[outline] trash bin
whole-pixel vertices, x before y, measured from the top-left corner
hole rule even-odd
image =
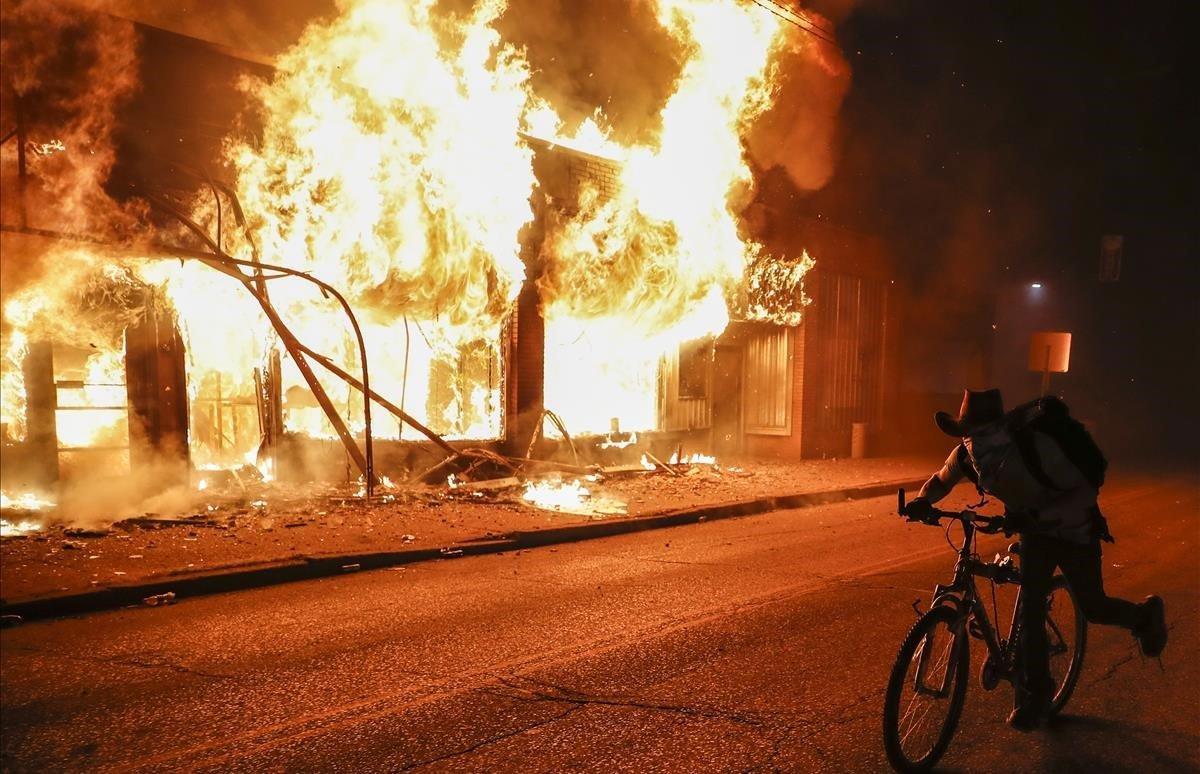
[[[858,423],[852,423],[851,440],[851,451],[850,456],[854,459],[861,459],[867,457],[867,443],[868,423],[862,422]]]

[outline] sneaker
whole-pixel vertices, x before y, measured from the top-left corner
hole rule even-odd
[[[1013,709],[1008,717],[1007,722],[1010,727],[1021,732],[1031,732],[1045,724],[1049,717],[1048,704],[1043,706],[1023,706]]]
[[[1035,730],[1043,725],[1048,721],[1050,714],[1051,702],[1048,696],[1040,692],[1030,693],[1020,692],[1017,697],[1016,705],[1008,717],[1007,722],[1010,727],[1022,732],[1029,732]]]
[[[1147,617],[1146,621],[1135,631],[1135,636],[1138,640],[1141,651],[1145,656],[1153,658],[1159,656],[1165,647],[1167,641],[1168,633],[1165,621],[1165,608],[1163,600],[1158,595],[1152,595],[1147,597],[1141,606]]]

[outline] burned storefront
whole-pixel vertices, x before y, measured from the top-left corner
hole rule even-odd
[[[884,382],[888,294],[877,260],[866,275],[851,266],[865,250],[800,228],[770,244],[738,217],[755,190],[740,134],[771,106],[768,62],[785,34],[771,19],[733,9],[742,51],[700,39],[714,30],[683,12],[673,34],[697,46],[672,83],[654,145],[621,144],[592,117],[567,132],[549,104],[529,93],[527,64],[495,38],[487,12],[460,20],[450,43],[439,41],[428,8],[412,9],[393,33],[429,44],[401,56],[381,34],[365,1],[328,24],[312,26],[294,49],[272,61],[124,19],[95,15],[23,19],[31,33],[6,52],[4,157],[4,490],[54,500],[73,481],[118,481],[127,491],[200,488],[235,481],[341,482],[368,492],[401,480],[440,482],[465,475],[520,475],[540,468],[585,472],[593,465],[653,465],[723,455],[845,456],[854,426],[878,421]],[[427,73],[427,80],[391,77],[405,67]],[[716,62],[731,76],[710,82]]]

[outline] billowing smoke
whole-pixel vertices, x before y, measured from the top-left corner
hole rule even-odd
[[[333,0],[303,0],[243,2],[184,3],[155,0],[93,0],[96,4],[111,14],[200,39],[211,41],[237,50],[264,56],[274,56],[282,53],[298,40],[306,26],[314,21],[336,15],[338,8]]]
[[[103,189],[115,161],[113,140],[119,110],[137,89],[136,36],[132,24],[96,11],[88,3],[11,0],[4,7],[4,32],[0,49],[3,77],[3,104],[0,111],[5,129],[21,124],[23,147],[9,141],[3,147],[5,222],[24,219],[24,225],[78,233],[111,235],[135,229],[135,215],[114,203]],[[29,175],[23,192],[17,191],[17,155],[23,150]]]
[[[511,0],[498,26],[505,39],[524,49],[532,71],[532,87],[537,94],[551,103],[570,126],[600,111],[613,139],[622,144],[652,144],[661,130],[661,112],[689,55],[663,26],[656,13],[657,4],[648,0],[607,0],[579,4],[568,0]],[[777,55],[774,68],[773,106],[756,120],[746,139],[753,160],[761,170],[781,167],[799,190],[817,190],[830,178],[837,160],[837,117],[850,81],[850,68],[832,41],[832,25],[816,15],[793,19],[811,28],[791,27],[785,47]]]
[[[796,187],[802,190],[814,190],[823,187],[833,173],[837,158],[837,128],[839,111],[850,82],[850,68],[837,48],[814,34],[799,31],[792,38],[790,47],[779,56],[776,71],[776,91],[773,105],[753,126],[746,139],[753,160],[761,169],[782,168]]]
[[[654,3],[637,0],[605,0],[583,3],[566,0],[511,0],[497,27],[507,40],[524,49],[531,68],[533,91],[553,105],[570,127],[600,111],[616,142],[627,145],[651,143],[661,129],[660,112],[681,72],[684,53],[678,43],[656,19]]]

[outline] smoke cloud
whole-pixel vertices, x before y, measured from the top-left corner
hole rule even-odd
[[[823,187],[833,173],[837,158],[837,131],[840,108],[850,83],[850,69],[841,54],[834,46],[797,29],[791,36],[791,45],[779,56],[776,67],[776,89],[774,104],[753,126],[746,139],[751,156],[759,167],[767,170],[778,167],[785,171],[794,185],[801,190],[814,190]]]
[[[104,235],[127,232],[137,223],[134,214],[117,205],[103,189],[115,160],[113,140],[119,110],[137,88],[136,36],[132,24],[95,11],[90,4],[12,0],[4,5],[5,28],[0,50],[4,84],[0,113],[5,128],[21,124],[25,131],[23,148],[29,175],[23,194],[16,189],[17,145],[11,142],[3,146],[5,222],[24,218],[27,226]],[[22,213],[12,213],[13,207],[21,207]]]

